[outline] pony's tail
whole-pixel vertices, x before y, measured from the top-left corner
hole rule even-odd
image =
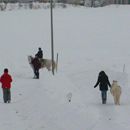
[[[57,52],[56,61],[56,67],[55,65],[56,69],[56,73],[58,70],[58,54]]]

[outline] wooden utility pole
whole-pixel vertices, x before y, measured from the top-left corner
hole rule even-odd
[[[54,44],[53,40],[54,42],[53,37],[53,0],[51,0],[50,3],[50,8],[51,22],[51,49],[52,63],[52,73],[54,76]]]

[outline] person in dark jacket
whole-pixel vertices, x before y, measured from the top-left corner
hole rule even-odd
[[[6,67],[4,70],[4,74],[1,76],[0,81],[2,84],[3,93],[3,97],[4,103],[10,103],[11,101],[11,92],[10,91],[12,79],[11,75],[8,74],[8,70]]]
[[[99,88],[101,92],[102,102],[104,104],[106,104],[107,96],[108,85],[110,88],[111,86],[111,85],[109,81],[108,77],[104,71],[101,71],[98,76],[98,78],[97,82],[94,87],[95,89],[99,84]]]
[[[39,59],[37,55],[38,54],[36,54],[34,59],[33,59],[31,63],[32,63],[34,71],[34,78],[39,79],[39,70],[41,66],[40,60]]]
[[[41,48],[39,46],[38,50],[37,54],[36,54],[39,59],[42,59],[43,57],[43,52]]]

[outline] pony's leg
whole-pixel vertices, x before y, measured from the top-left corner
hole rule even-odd
[[[118,105],[118,98],[116,94],[116,105]]]
[[[48,69],[48,71],[51,71],[50,67],[46,69]]]
[[[120,105],[120,95],[118,95],[117,98],[117,104]]]
[[[51,71],[51,65],[48,65],[47,67],[48,71]]]
[[[116,103],[116,96],[114,95],[113,96],[115,105]]]

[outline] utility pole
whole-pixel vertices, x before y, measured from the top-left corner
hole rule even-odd
[[[51,56],[52,60],[52,73],[54,76],[54,44],[53,40],[54,42],[53,37],[53,0],[50,0],[50,8],[51,22],[51,54],[52,58]]]

